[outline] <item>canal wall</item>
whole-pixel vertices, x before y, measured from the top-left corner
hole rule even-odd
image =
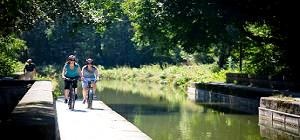
[[[35,81],[24,81],[14,80],[4,79],[0,79],[0,123],[2,119],[3,120],[6,120],[9,116],[13,110],[19,102],[23,97],[28,90],[34,82]]]
[[[199,102],[203,104],[211,104],[211,105],[223,107],[231,109],[236,111],[254,114],[258,114],[258,110],[260,97],[266,96],[264,97],[266,97],[274,95],[274,91],[268,89],[262,88],[257,88],[240,85],[229,84],[223,83],[193,83],[190,87],[189,86],[187,91],[188,95],[188,98],[193,101]]]
[[[198,102],[202,104],[211,104],[228,108],[234,110],[249,113],[258,113],[260,130],[261,136],[267,138],[274,140],[279,140],[288,138],[291,139],[300,139],[300,102],[299,93],[287,91],[285,90],[283,91],[265,88],[254,87],[250,87],[242,85],[229,84],[225,83],[193,83],[188,89],[188,99]]]
[[[261,135],[264,137],[277,140],[283,137],[293,139],[300,139],[300,101],[298,98],[284,97],[263,97],[260,99],[259,116],[259,122]]]
[[[189,88],[188,91],[189,91],[188,98],[194,101],[200,102],[200,103],[213,106],[216,106],[233,110],[241,112],[249,113],[254,114],[258,112],[258,110],[257,108],[259,104],[259,100],[255,99],[251,99],[242,97],[234,96],[212,91],[197,89],[193,88]]]
[[[15,93],[21,94],[20,99],[11,100],[7,100],[8,104],[17,102],[17,105],[13,109],[6,119],[1,121],[0,126],[1,137],[5,137],[11,139],[20,139],[43,140],[52,140],[59,139],[58,131],[57,127],[56,114],[54,102],[54,99],[52,95],[52,88],[51,81],[32,81],[14,80],[9,81],[5,81],[6,83],[10,83],[12,87],[7,91],[17,92]],[[20,92],[20,87],[15,87],[16,83],[29,83],[27,86],[30,87],[28,91],[24,93],[25,92]]]

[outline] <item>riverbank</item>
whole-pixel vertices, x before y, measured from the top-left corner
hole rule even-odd
[[[170,85],[181,88],[185,90],[189,85],[190,83],[195,82],[224,82],[226,78],[226,73],[230,71],[226,70],[219,70],[215,64],[203,64],[201,65],[188,65],[190,66],[184,65],[167,65],[163,66],[157,65],[153,65],[143,66],[139,68],[121,67],[110,69],[101,69],[100,71],[102,78],[107,79],[119,80],[128,81],[151,82]]]

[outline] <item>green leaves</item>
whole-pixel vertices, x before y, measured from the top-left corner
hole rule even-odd
[[[20,54],[17,52],[19,52],[26,49],[25,41],[15,37],[16,36],[10,35],[12,36],[2,37],[0,35],[0,52],[4,54],[7,57],[15,59],[19,58]]]
[[[119,1],[105,0],[84,0],[80,2],[80,8],[84,13],[85,16],[90,18],[89,19],[93,24],[97,26],[97,30],[100,34],[101,33],[105,32],[106,28],[115,22],[122,21],[122,13],[120,7],[120,3]]]
[[[18,53],[26,48],[25,42],[14,36],[1,37],[0,35],[0,75],[5,76],[12,74],[14,72],[15,72],[16,61],[21,55],[22,54]]]

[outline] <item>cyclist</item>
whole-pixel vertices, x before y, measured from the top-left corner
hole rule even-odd
[[[27,62],[25,65],[24,70],[24,74],[25,80],[33,80],[34,77],[36,73],[36,67],[34,63],[33,64],[32,59],[29,59],[25,62]]]
[[[98,70],[96,66],[93,65],[93,59],[89,58],[87,59],[86,60],[86,65],[82,67],[81,75],[83,76],[82,85],[83,102],[83,104],[87,101],[88,85],[88,81],[94,80],[92,81],[95,81],[91,83],[93,88],[93,93],[95,93],[96,89],[96,83],[97,79],[99,76]]]
[[[63,68],[62,74],[62,78],[64,79],[68,78],[73,79],[81,78],[82,77],[81,72],[80,64],[76,63],[76,57],[74,55],[70,55],[69,57],[68,55],[68,60],[65,64]],[[72,81],[64,80],[65,85],[64,88],[64,93],[65,101],[63,102],[67,103],[68,99],[69,91],[69,87]],[[75,101],[77,98],[77,80],[76,80],[74,81],[73,82],[73,88],[75,88]]]

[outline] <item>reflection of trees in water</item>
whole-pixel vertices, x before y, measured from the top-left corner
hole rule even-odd
[[[101,94],[102,94],[104,102],[108,104],[112,109],[116,111],[139,128],[153,139],[163,140],[176,139],[192,140],[197,139],[207,139],[211,140],[216,139],[229,140],[252,139],[259,140],[260,138],[259,129],[257,123],[257,116],[253,115],[234,113],[212,108],[186,100],[185,96],[181,96],[183,101],[172,102],[168,100],[177,99],[165,96],[176,96],[172,92],[168,91],[166,87],[161,89],[160,85],[156,84],[134,83],[115,81],[100,81],[104,89]]]
[[[125,92],[129,92],[135,94],[140,94],[140,95],[152,98],[156,100],[160,100],[161,101],[165,100],[171,103],[178,104],[176,103],[181,103],[186,101],[185,93],[183,93],[180,91],[172,87],[163,85],[150,83],[135,82],[131,82],[112,80],[114,81],[100,81],[100,87],[110,88],[113,89]]]
[[[202,112],[193,113],[183,110],[180,115],[180,122],[179,126],[180,132],[185,132],[185,134],[182,134],[182,139],[191,139],[189,140],[198,139],[203,139],[216,140],[220,139],[225,140],[237,140],[246,139],[257,140],[261,139],[260,136],[256,116],[252,115],[240,114],[229,114],[204,107]]]

